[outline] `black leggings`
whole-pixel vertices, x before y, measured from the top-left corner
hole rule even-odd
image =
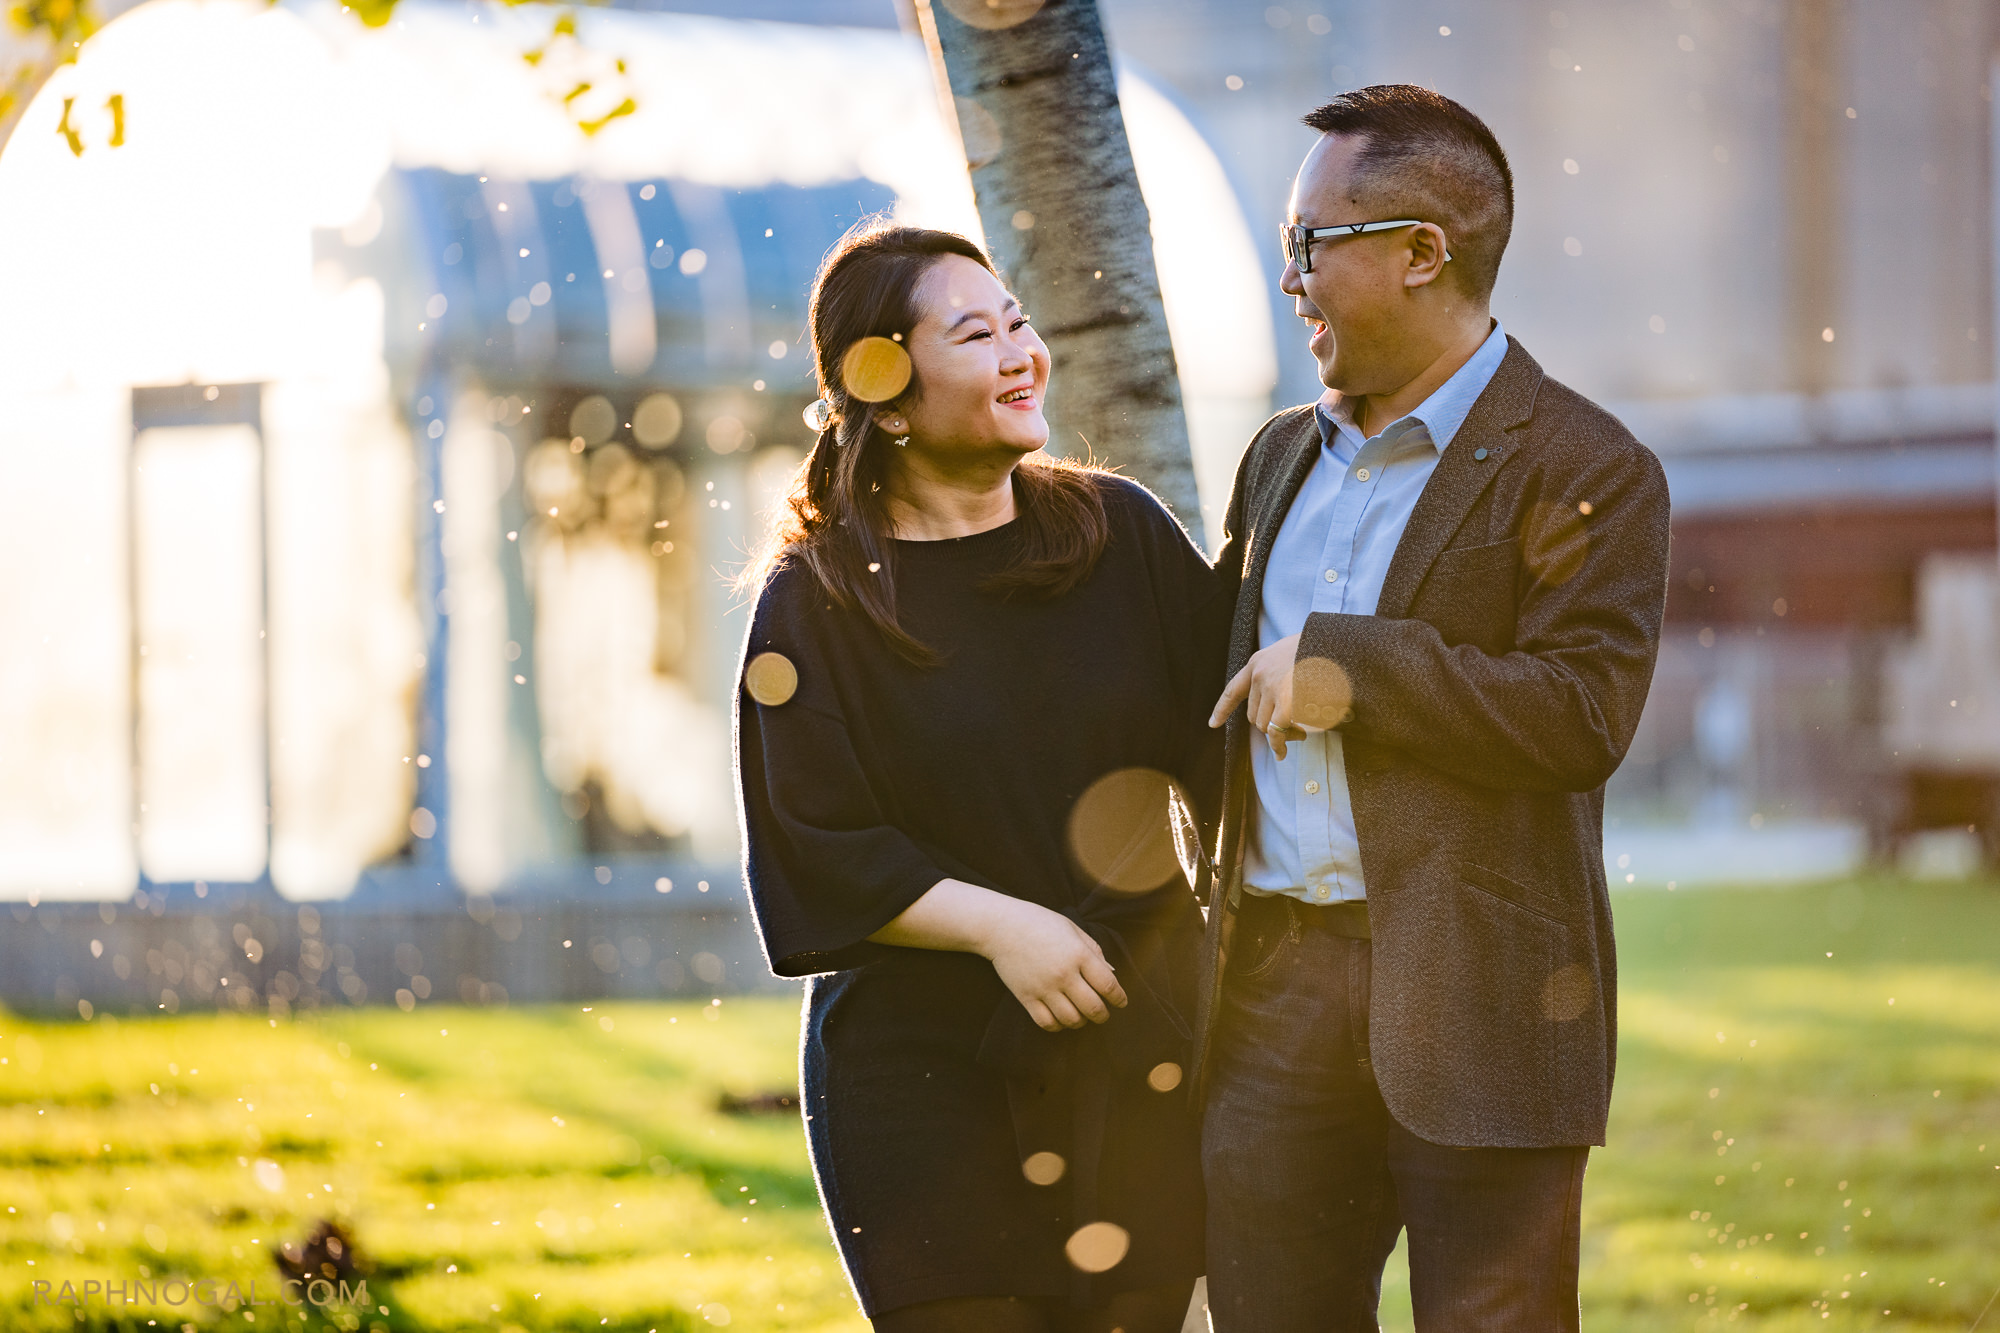
[[[1050,1302],[1018,1297],[970,1297],[927,1302],[887,1312],[871,1321],[875,1333],[1180,1333],[1193,1288],[1190,1283],[1118,1294],[1107,1305],[1077,1312]]]

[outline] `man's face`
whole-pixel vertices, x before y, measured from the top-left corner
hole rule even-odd
[[[1411,238],[1407,229],[1317,240],[1311,244],[1311,272],[1301,274],[1295,264],[1287,263],[1280,288],[1295,299],[1295,312],[1309,324],[1308,346],[1317,361],[1321,382],[1349,396],[1393,391],[1409,377],[1403,370],[1401,324],[1408,302]],[[1309,151],[1293,184],[1288,220],[1310,228],[1379,220],[1351,187],[1355,158],[1365,142],[1360,137],[1326,134]]]

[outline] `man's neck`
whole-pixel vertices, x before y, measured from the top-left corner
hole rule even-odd
[[[1490,315],[1485,315],[1458,331],[1417,375],[1395,390],[1380,394],[1359,395],[1346,400],[1352,420],[1365,437],[1371,438],[1389,425],[1416,410],[1466,364],[1489,337],[1494,326]]]
[[[888,487],[890,514],[897,538],[908,540],[943,540],[973,535],[1004,525],[1016,517],[1015,498],[1011,480],[1013,459],[961,468],[938,469],[919,457],[910,457],[894,466]]]

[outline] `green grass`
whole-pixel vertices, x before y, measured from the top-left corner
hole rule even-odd
[[[366,1330],[691,1330],[728,1320],[740,1330],[863,1330],[817,1210],[796,1118],[722,1115],[718,1098],[792,1085],[797,1014],[791,1001],[738,999],[723,1003],[337,1011],[286,1022],[230,1014],[45,1024],[0,1017],[0,1216],[0,1326],[15,1329],[178,1327],[307,1330],[289,1308],[91,1307],[86,1318],[30,1300],[31,1282],[190,1274],[272,1290],[270,1248],[329,1216],[349,1225],[373,1265]],[[1786,890],[1620,894],[1622,1053],[1609,1146],[1593,1155],[1585,1202],[1585,1324],[1596,1329],[1971,1329],[2000,1279],[2000,889],[1873,881]],[[1407,1280],[1391,1268],[1383,1327],[1409,1328]],[[2000,1305],[1980,1328],[2000,1333]]]
[[[796,1002],[763,999],[557,1008],[350,1010],[292,1022],[226,1015],[65,1024],[0,1023],[0,1214],[0,1325],[12,1329],[79,1328],[72,1310],[30,1303],[32,1280],[184,1275],[273,1289],[270,1249],[325,1216],[345,1220],[371,1263],[369,1329],[707,1329],[724,1318],[745,1329],[862,1329],[817,1208],[796,1118],[722,1115],[717,1098],[795,1085]],[[176,1326],[300,1329],[289,1309],[198,1309],[192,1304],[112,1317],[97,1303],[85,1328]]]
[[[1883,880],[1781,890],[1623,893],[1614,898],[1621,964],[1621,1054],[1607,1147],[1594,1153],[1586,1181],[1582,1291],[1587,1326],[1644,1333],[1733,1323],[1760,1331],[1874,1328],[1967,1332],[2000,1286],[2000,890],[1991,885],[1934,886]],[[1407,1280],[1385,1307],[1384,1329],[1409,1328]],[[2000,1303],[1979,1327],[2000,1331]]]

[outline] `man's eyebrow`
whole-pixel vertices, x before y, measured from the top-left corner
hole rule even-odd
[[[985,311],[967,311],[961,315],[948,326],[946,330],[947,334],[954,332],[962,325],[971,320],[985,318]],[[1001,308],[1003,315],[1009,308],[1019,310],[1019,303],[1017,299],[1010,297]]]

